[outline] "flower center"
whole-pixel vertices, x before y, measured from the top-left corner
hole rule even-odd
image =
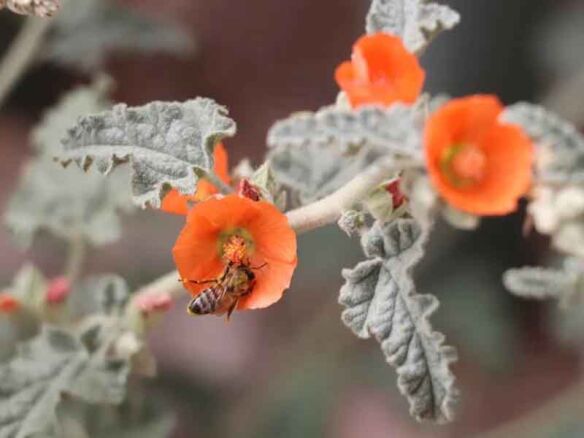
[[[225,261],[237,264],[244,264],[249,263],[250,256],[253,251],[253,242],[248,232],[242,229],[236,229],[222,235],[220,241],[220,254]]]
[[[473,144],[463,144],[455,144],[446,149],[443,153],[440,162],[440,166],[442,170],[451,183],[458,187],[467,187],[476,185],[482,180],[485,174],[486,162],[486,157],[483,151],[477,146]]]

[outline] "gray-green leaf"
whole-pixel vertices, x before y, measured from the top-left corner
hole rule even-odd
[[[405,45],[410,51],[418,53],[424,49],[434,37],[444,30],[452,29],[460,20],[460,15],[449,7],[426,0],[373,0],[367,18],[366,29],[368,33],[386,32],[401,37]]]
[[[405,156],[420,160],[422,156],[419,132],[415,127],[416,120],[415,113],[411,108],[400,105],[394,105],[389,108],[374,106],[365,106],[355,110],[342,108],[334,106],[323,108],[316,113],[308,112],[303,112],[295,114],[286,119],[276,122],[269,131],[267,142],[271,148],[285,147],[300,147],[308,145],[315,147],[322,147],[335,143],[345,154],[364,146],[382,152]]]
[[[293,115],[287,119],[277,122],[268,133],[268,143],[271,148],[268,156],[278,180],[298,192],[301,203],[307,203],[328,195],[349,181],[360,172],[382,156],[390,154],[416,161],[422,160],[419,131],[417,127],[417,116],[414,109],[399,105],[395,105],[388,109],[374,106],[365,107],[354,110],[337,107],[326,107],[315,113],[306,112]]]
[[[69,67],[74,67],[89,72],[94,71],[102,65],[108,52],[112,51],[141,52],[168,52],[182,55],[194,49],[191,37],[175,25],[159,21],[122,6],[115,0],[69,0],[56,19],[55,27],[42,51],[45,58]]]
[[[108,178],[96,173],[85,175],[78,168],[64,169],[53,161],[54,156],[62,154],[63,148],[61,140],[80,115],[98,111],[103,111],[110,106],[107,91],[109,87],[109,79],[104,77],[98,79],[91,86],[79,87],[66,94],[55,107],[48,111],[33,132],[32,141],[39,155],[28,163],[21,178],[20,185],[10,201],[4,221],[20,243],[25,246],[29,245],[37,232],[41,230],[47,230],[59,237],[66,239],[80,238],[99,246],[119,239],[121,226],[117,210],[130,211],[132,207],[127,173],[121,172]]]
[[[76,338],[68,333],[57,329],[45,327],[39,335],[31,341],[20,346],[16,357],[7,364],[0,366],[0,438],[26,438],[34,436],[50,436],[55,433],[57,420],[55,411],[63,393],[68,389],[71,382],[84,366],[88,356]]]
[[[70,239],[79,237],[95,245],[103,245],[117,240],[121,234],[121,227],[118,211],[127,211],[132,207],[127,172],[121,172],[116,175],[105,177],[95,172],[85,175],[80,169],[74,168],[63,169],[60,165],[45,157],[39,157],[28,163],[22,176],[17,190],[10,201],[5,216],[5,223],[14,236],[17,242],[24,246],[29,246],[38,231],[47,230],[58,237],[65,239]]]
[[[541,162],[538,171],[541,182],[560,183],[584,183],[584,138],[575,126],[542,107],[533,104],[521,102],[507,107],[503,115],[503,119],[508,122],[520,125],[525,131],[542,150],[540,155],[547,153],[545,157]]]
[[[63,147],[61,141],[69,129],[77,120],[81,116],[105,111],[112,106],[108,93],[113,80],[106,76],[100,76],[90,86],[80,86],[65,94],[56,105],[47,111],[40,122],[34,129],[31,136],[33,145],[39,154],[43,154],[52,158],[62,153]]]
[[[576,273],[561,269],[555,269],[539,267],[524,267],[506,271],[503,277],[503,281],[506,288],[515,295],[525,298],[538,299],[566,299],[575,293],[578,283],[578,276]]]
[[[363,249],[370,260],[358,264],[354,269],[342,271],[347,283],[341,288],[339,301],[345,308],[342,315],[343,322],[360,338],[368,338],[374,336],[379,343],[388,363],[395,367],[398,375],[398,387],[410,402],[410,412],[418,421],[427,420],[440,423],[452,421],[458,393],[450,366],[456,359],[456,352],[452,347],[444,345],[444,336],[432,329],[428,318],[440,305],[434,296],[417,294],[412,277],[412,270],[422,256],[428,233],[412,219],[399,219],[391,223],[381,226],[377,223],[362,239]]]
[[[202,175],[213,173],[213,149],[216,143],[225,137],[233,136],[236,131],[236,123],[227,116],[227,110],[210,99],[198,98],[183,103],[173,102],[154,102],[141,107],[128,107],[122,104],[105,113],[80,118],[76,126],[70,130],[64,141],[65,152],[61,158],[65,164],[73,160],[86,171],[93,163],[99,172],[109,174],[113,168],[122,163],[130,161],[134,201],[137,205],[159,207],[163,198],[172,186],[186,195],[195,191],[197,182]]]

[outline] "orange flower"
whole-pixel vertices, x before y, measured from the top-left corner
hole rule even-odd
[[[210,196],[218,193],[218,189],[207,180],[203,179],[198,182],[196,191],[194,195],[182,195],[177,189],[172,189],[164,198],[160,209],[170,214],[186,215],[190,208],[190,204],[204,200]],[[221,180],[227,184],[231,182],[229,174],[228,159],[227,151],[222,143],[218,143],[215,147],[213,155],[214,157],[214,171]]]
[[[353,107],[369,104],[376,104],[389,105],[396,102],[401,102],[410,104],[415,102],[421,93],[425,78],[425,71],[420,67],[417,57],[408,51],[400,38],[386,33],[378,33],[361,37],[356,43],[353,48],[352,60],[342,63],[337,69],[335,75],[338,85],[347,95]]]
[[[296,234],[289,225],[286,217],[273,205],[264,201],[256,202],[236,194],[223,197],[213,197],[194,206],[188,214],[187,221],[173,248],[174,259],[181,277],[185,285],[194,297],[210,284],[195,284],[188,281],[206,281],[218,278],[224,271],[228,263],[245,263],[252,267],[256,276],[256,282],[251,292],[239,300],[238,309],[251,309],[264,308],[278,301],[289,286],[297,262],[296,251]]]
[[[518,199],[529,190],[532,175],[533,147],[529,139],[519,127],[499,121],[499,117],[503,110],[503,106],[496,96],[486,95],[476,95],[451,101],[438,110],[428,119],[425,131],[425,149],[428,172],[433,183],[438,191],[446,201],[456,208],[469,213],[480,215],[503,215],[516,210]]]
[[[20,309],[21,305],[20,301],[16,298],[8,293],[2,292],[0,295],[0,313],[10,314]]]

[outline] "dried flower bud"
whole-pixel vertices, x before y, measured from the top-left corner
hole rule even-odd
[[[45,301],[50,304],[57,304],[61,303],[65,301],[69,295],[71,291],[71,284],[68,278],[61,276],[62,277],[57,277],[50,281],[47,287],[45,297]]]
[[[21,304],[18,299],[6,292],[2,292],[0,295],[0,313],[9,314],[13,313],[21,308]]]
[[[33,15],[41,17],[49,17],[55,14],[60,9],[60,0],[0,0],[0,8],[6,6],[13,12],[24,15]]]
[[[263,197],[260,189],[254,185],[247,179],[243,179],[239,182],[238,189],[238,193],[240,196],[248,198],[254,201],[260,201]]]
[[[401,182],[399,178],[397,178],[385,185],[385,188],[390,195],[392,196],[393,208],[396,209],[403,205],[407,199],[403,192],[401,190],[400,184]]]

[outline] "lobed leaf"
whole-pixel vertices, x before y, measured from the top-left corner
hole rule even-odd
[[[415,115],[411,108],[400,105],[394,105],[389,108],[385,108],[377,106],[365,106],[354,110],[332,106],[323,108],[315,113],[305,112],[294,114],[287,119],[281,120],[274,124],[268,133],[267,143],[271,148],[286,147],[300,147],[308,145],[315,147],[322,147],[335,143],[345,154],[360,147],[365,147],[378,150],[382,152],[407,156],[417,159],[421,159],[422,155],[418,130],[414,129]]]
[[[506,271],[503,277],[503,281],[506,288],[514,294],[523,298],[540,299],[564,299],[573,295],[578,285],[578,277],[576,273],[561,269],[554,269],[539,267],[524,267]]]
[[[539,155],[545,155],[545,160],[541,161],[538,171],[540,180],[551,183],[576,183],[580,184],[584,182],[584,139],[575,126],[542,107],[537,105],[522,102],[507,107],[503,115],[504,120],[521,126],[525,131],[542,150]],[[547,155],[544,150],[548,149]]]
[[[422,257],[428,234],[414,219],[399,219],[384,226],[377,224],[362,238],[363,249],[370,259],[360,263],[353,269],[342,271],[346,282],[341,289],[339,301],[345,308],[342,314],[342,320],[357,336],[364,339],[373,336],[379,343],[388,363],[397,369],[399,391],[406,396],[410,404],[410,412],[418,421],[427,420],[440,423],[452,421],[458,394],[450,366],[456,359],[456,352],[452,347],[444,345],[445,337],[431,328],[429,317],[440,305],[434,296],[417,294],[412,277],[412,270]]]
[[[130,161],[134,202],[143,207],[150,205],[157,208],[170,188],[174,187],[184,194],[193,193],[201,175],[211,174],[213,167],[213,148],[223,137],[234,136],[236,129],[235,122],[227,116],[227,110],[210,99],[198,98],[183,103],[173,102],[153,102],[141,107],[128,107],[124,105],[117,105],[110,111],[80,118],[76,126],[70,130],[63,142],[65,150],[61,158],[64,164],[74,161],[86,171],[93,163],[99,172],[108,175],[117,165]]]
[[[398,105],[388,109],[372,106],[354,110],[337,107],[326,107],[315,113],[299,113],[276,123],[268,133],[268,145],[272,148],[268,156],[275,174],[281,182],[298,192],[301,203],[307,203],[328,195],[343,185],[383,155],[392,154],[418,161],[422,161],[419,133],[415,110]]]
[[[367,17],[366,24],[367,33],[387,32],[401,37],[405,45],[410,51],[420,53],[441,31],[451,29],[459,23],[460,15],[449,7],[426,0],[373,0]]]
[[[99,69],[103,64],[106,56],[110,51],[143,52],[166,52],[180,54],[185,54],[193,49],[192,39],[176,25],[159,21],[122,6],[115,0],[73,0],[69,2],[56,19],[55,28],[50,35],[43,52],[45,58],[68,67],[73,67],[89,72]]]

